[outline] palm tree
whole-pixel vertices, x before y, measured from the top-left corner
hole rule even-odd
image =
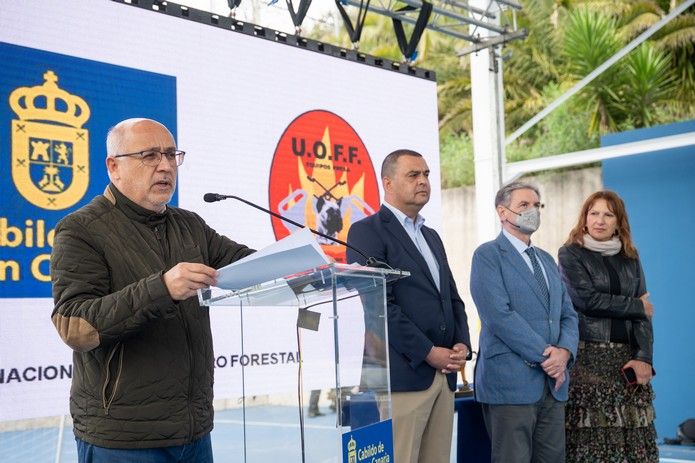
[[[471,88],[470,71],[465,67],[460,74],[447,80],[440,81],[438,88],[439,126],[442,137],[451,134],[472,133],[472,119]]]
[[[670,54],[672,66],[677,76],[676,83],[675,96],[672,105],[680,110],[683,117],[695,117],[695,13],[690,12],[681,15],[670,22],[654,35],[652,39],[656,48]]]
[[[626,43],[657,22],[663,17],[664,13],[657,2],[650,0],[641,0],[630,3],[629,7],[623,9],[623,14],[615,17],[618,22],[620,38]],[[623,2],[617,2],[623,5],[627,5]]]
[[[676,76],[673,98],[667,106],[675,110],[674,118],[679,119],[695,116],[693,105],[695,101],[695,7],[690,7],[686,12],[673,19],[653,35],[649,40],[658,50],[667,52],[670,56],[671,67],[675,70]],[[683,1],[671,0],[578,0],[576,5],[582,5],[595,11],[601,11],[612,16],[617,22],[621,42],[626,43],[657,22],[670,11]]]
[[[591,72],[621,49],[621,44],[615,34],[616,22],[609,16],[586,8],[582,8],[572,12],[568,18],[564,33],[564,53],[567,59],[566,69],[569,76],[576,81],[580,80]],[[624,119],[624,109],[621,105],[618,91],[624,84],[623,75],[615,65],[600,75],[595,79],[580,92],[579,97],[592,111],[588,132],[592,133],[596,131],[603,133],[617,129],[617,121]]]
[[[675,79],[669,54],[659,50],[649,43],[645,43],[629,55],[624,66],[625,71],[625,83],[626,87],[621,96],[628,117],[635,127],[651,126],[658,121],[658,109],[663,102],[670,100],[673,94]]]

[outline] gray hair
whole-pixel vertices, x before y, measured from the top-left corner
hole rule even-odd
[[[122,154],[123,136],[124,132],[135,124],[144,120],[143,118],[132,118],[121,121],[109,129],[106,139],[106,152],[107,156],[113,156],[118,154]]]
[[[415,151],[407,149],[398,149],[388,154],[382,163],[381,170],[381,177],[382,179],[386,177],[390,178],[394,175],[396,163],[400,157],[405,156],[423,157],[421,154]]]
[[[539,190],[535,185],[528,183],[518,181],[520,182],[512,182],[505,185],[500,188],[496,194],[495,199],[495,207],[501,205],[507,207],[510,205],[512,192],[516,190],[525,189],[529,189],[535,192],[540,200],[540,194]]]

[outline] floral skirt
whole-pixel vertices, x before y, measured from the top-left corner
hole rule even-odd
[[[570,372],[569,398],[566,408],[566,441],[567,463],[658,463],[658,454],[654,424],[655,413],[652,404],[654,393],[651,385],[626,385],[619,371],[631,357],[631,350],[628,344],[582,342],[579,347],[577,360]]]

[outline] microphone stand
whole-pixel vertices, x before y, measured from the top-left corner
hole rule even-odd
[[[290,223],[300,228],[308,228],[312,233],[342,245],[360,254],[366,260],[366,266],[393,270],[393,268],[387,264],[365,254],[365,253],[346,242],[313,229],[256,204],[240,197],[233,195],[224,195],[213,193],[206,193],[204,196],[204,202],[214,202],[229,199],[234,199],[244,203],[254,208],[264,212],[285,222]],[[299,365],[298,378],[299,409],[301,452],[302,463],[306,457],[305,453],[304,428],[304,419],[302,401],[302,363],[300,359]],[[301,353],[301,345],[299,328],[299,324],[297,327],[297,338],[298,348]],[[337,340],[337,328],[334,324],[334,335]],[[336,300],[335,286],[333,289],[333,300]],[[337,313],[334,305],[334,315],[337,319]],[[336,373],[336,384],[338,384],[337,371]],[[336,363],[339,361],[336,356]]]
[[[213,193],[206,193],[204,196],[204,201],[209,202],[214,202],[226,199],[235,199],[281,220],[292,224],[300,228],[308,228],[312,233],[342,245],[358,253],[364,258],[366,263],[365,265],[369,267],[391,269],[393,268],[387,264],[367,255],[358,249],[344,241],[330,236],[299,223],[291,219],[281,216],[281,215],[235,195],[224,195]]]

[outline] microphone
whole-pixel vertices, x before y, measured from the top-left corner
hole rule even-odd
[[[231,198],[231,196],[227,196],[214,193],[206,193],[203,198],[205,202],[214,202],[222,200],[229,198]]]
[[[249,201],[234,195],[223,195],[215,193],[207,193],[203,195],[204,202],[215,202],[227,199],[234,199],[239,201],[273,216],[281,220],[292,224],[300,228],[307,228],[314,234],[325,238],[329,240],[345,246],[361,255],[365,260],[368,267],[392,269],[389,265],[365,254],[365,253],[344,241],[330,236],[299,223]]]

